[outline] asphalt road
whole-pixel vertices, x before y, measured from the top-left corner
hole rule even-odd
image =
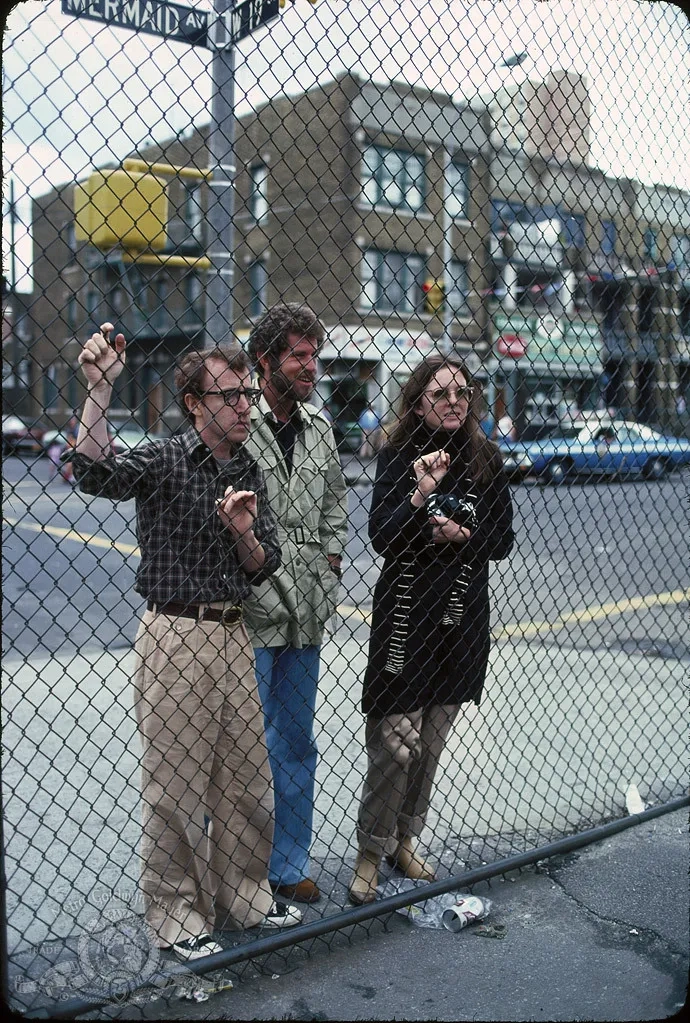
[[[688,637],[669,629],[668,611],[677,609],[678,600],[665,598],[688,585],[683,563],[687,547],[678,540],[690,478],[686,472],[658,482],[576,484],[562,487],[518,485],[513,488],[516,517],[517,546],[510,559],[493,567],[494,628],[551,621],[584,610],[594,617],[578,629],[578,640],[593,646],[627,644],[628,648],[654,649],[660,656],[685,656]],[[137,562],[133,501],[116,505],[104,499],[85,497],[58,479],[49,480],[48,459],[9,458],[4,461],[4,588],[3,632],[5,653],[23,657],[75,648],[130,646],[134,637],[143,600],[132,589]],[[354,485],[349,492],[350,529],[340,603],[357,614],[368,610],[379,564],[367,541],[366,520],[371,491],[368,485]],[[651,596],[651,605],[640,609],[632,637],[628,623],[606,613],[608,603]],[[561,642],[562,635],[548,636],[545,641]]]
[[[634,779],[647,804],[671,799],[686,790],[683,687],[687,676],[687,602],[683,547],[677,542],[687,479],[677,476],[660,483],[601,484],[558,488],[519,487],[514,490],[518,544],[513,557],[493,569],[495,637],[486,697],[481,708],[467,707],[444,751],[424,842],[443,877],[624,812],[625,787]],[[4,769],[3,773],[10,949],[40,946],[50,934],[74,934],[93,917],[93,906],[77,895],[118,891],[135,898],[138,873],[138,747],[131,704],[132,641],[142,600],[131,590],[136,562],[131,503],[116,508],[106,500],[84,498],[59,481],[47,481],[49,464],[8,459],[5,464]],[[345,905],[363,766],[363,721],[358,705],[368,634],[366,615],[377,570],[364,538],[369,488],[355,485],[350,491],[351,529],[340,615],[325,643],[317,716],[319,759],[312,858],[324,901],[305,910],[305,920],[340,912]],[[278,1006],[278,1018],[340,1018],[329,1005],[309,1002],[322,1015],[293,1015],[293,1003]],[[447,1005],[434,1007],[434,1018],[457,1018],[459,991]],[[399,1005],[383,999],[380,1018],[404,1017]],[[499,1015],[492,1018],[579,1018],[560,1014]],[[530,891],[514,912],[533,913]],[[524,950],[528,958],[531,924],[527,923]],[[551,947],[545,932],[543,945],[546,962]],[[546,904],[544,920],[560,909]],[[575,946],[583,934],[573,923]],[[482,1014],[474,1003],[468,1016]]]

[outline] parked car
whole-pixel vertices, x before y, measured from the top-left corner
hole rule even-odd
[[[162,438],[150,435],[140,428],[136,426],[129,425],[118,428],[113,428],[111,435],[113,450],[118,454],[124,453],[139,446],[149,444]]]
[[[690,441],[661,434],[642,424],[620,420],[588,419],[570,428],[555,430],[551,435],[532,442],[505,442],[500,444],[504,459],[505,470],[512,477],[535,475],[553,483],[561,483],[572,480],[577,476],[611,476],[634,475],[649,479],[661,479],[668,471],[690,463]]]
[[[44,432],[43,428],[35,425],[29,426],[25,422],[15,415],[2,415],[2,447],[3,455],[26,453],[36,453],[42,451],[42,439]]]
[[[113,449],[116,454],[121,454],[143,444],[148,444],[159,438],[150,435],[135,425],[128,425],[120,428],[110,427],[110,433]],[[67,444],[67,436],[62,430],[49,430],[43,434],[41,448],[46,455],[51,445],[58,444],[64,448]]]

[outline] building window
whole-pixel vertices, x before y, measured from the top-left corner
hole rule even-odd
[[[195,273],[191,273],[186,277],[185,284],[185,296],[186,300],[185,321],[188,324],[192,323],[200,325],[203,321],[204,313],[203,297],[204,293],[203,283],[199,275]]]
[[[394,312],[402,314],[411,314],[420,310],[423,303],[423,285],[425,266],[423,257],[415,254],[369,250],[363,254],[362,265],[362,300],[364,306],[383,312]]]
[[[15,335],[21,342],[31,342],[33,339],[32,331],[33,325],[33,320],[31,314],[27,312],[20,312],[17,316],[15,327]]]
[[[456,316],[468,316],[472,313],[468,303],[469,290],[466,263],[453,260],[450,264],[446,277],[447,282],[446,291],[446,300],[451,311]]]
[[[645,258],[655,263],[658,258],[658,243],[657,232],[649,227],[644,234],[644,254]]]
[[[690,290],[684,289],[680,291],[680,303],[678,323],[681,334],[685,336],[690,336]]]
[[[378,146],[367,146],[362,155],[362,193],[366,202],[374,206],[384,206],[391,209],[405,209],[413,212],[422,209],[425,199],[425,164],[423,158],[412,153]]]
[[[201,186],[196,183],[185,185],[185,197],[183,213],[184,221],[189,233],[187,241],[192,241],[198,245],[202,245],[203,239],[203,227],[204,217],[201,199]]]
[[[86,310],[88,318],[91,319],[97,314],[101,303],[101,299],[98,292],[93,289],[88,289],[86,295]]]
[[[24,387],[28,389],[31,385],[31,363],[28,357],[24,357],[20,361],[17,368],[17,372],[18,382]]]
[[[51,364],[45,368],[43,376],[43,404],[45,409],[48,410],[55,407],[57,403],[59,394],[59,389],[57,381],[57,368],[56,364]]]
[[[76,296],[72,295],[68,298],[67,311],[67,321],[68,327],[72,330],[76,330],[79,325],[78,320],[78,304]]]
[[[638,312],[638,331],[641,333],[647,333],[653,330],[657,308],[657,288],[653,286],[640,288]]]
[[[560,214],[563,226],[564,244],[566,248],[572,248],[580,250],[584,249],[585,243],[585,216],[564,211]]]
[[[67,366],[68,377],[67,375],[67,404],[69,408],[73,410],[77,409],[79,402],[79,383],[77,370]]]
[[[257,224],[264,221],[268,213],[268,167],[263,164],[258,164],[250,169],[251,188],[249,199],[249,207],[252,218]]]
[[[150,325],[157,330],[165,330],[170,320],[170,312],[167,307],[172,295],[174,284],[170,277],[163,272],[157,272],[150,281],[151,300]],[[142,310],[145,316],[149,313],[145,306]]]
[[[469,165],[453,160],[446,168],[446,185],[447,189],[445,197],[446,211],[451,219],[467,218],[469,199]]]
[[[248,267],[248,277],[250,289],[250,300],[247,312],[248,317],[253,319],[262,316],[267,310],[268,271],[263,260],[256,260]]]
[[[16,386],[14,368],[11,362],[6,358],[3,352],[2,373],[2,389],[12,389]]]
[[[529,208],[523,204],[500,199],[491,199],[492,225],[492,229],[499,237],[506,232],[511,225],[515,222],[530,216]]]
[[[673,262],[677,268],[690,268],[690,236],[674,236],[672,240],[672,258]]]
[[[610,255],[616,252],[616,226],[614,222],[610,220],[602,220],[602,229],[601,252],[605,255]]]

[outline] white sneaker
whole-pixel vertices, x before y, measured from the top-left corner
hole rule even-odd
[[[205,933],[197,937],[191,937],[176,943],[172,945],[172,949],[177,958],[184,962],[196,960],[223,951],[223,947],[213,939],[210,934]]]
[[[274,901],[261,925],[264,927],[277,929],[290,927],[299,924],[302,920],[302,913],[296,906]]]

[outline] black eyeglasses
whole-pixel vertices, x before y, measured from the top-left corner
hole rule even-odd
[[[212,395],[221,397],[225,405],[233,407],[237,406],[243,396],[252,407],[258,405],[261,394],[260,389],[248,388],[232,388],[225,390],[208,390],[201,396],[204,397]]]

